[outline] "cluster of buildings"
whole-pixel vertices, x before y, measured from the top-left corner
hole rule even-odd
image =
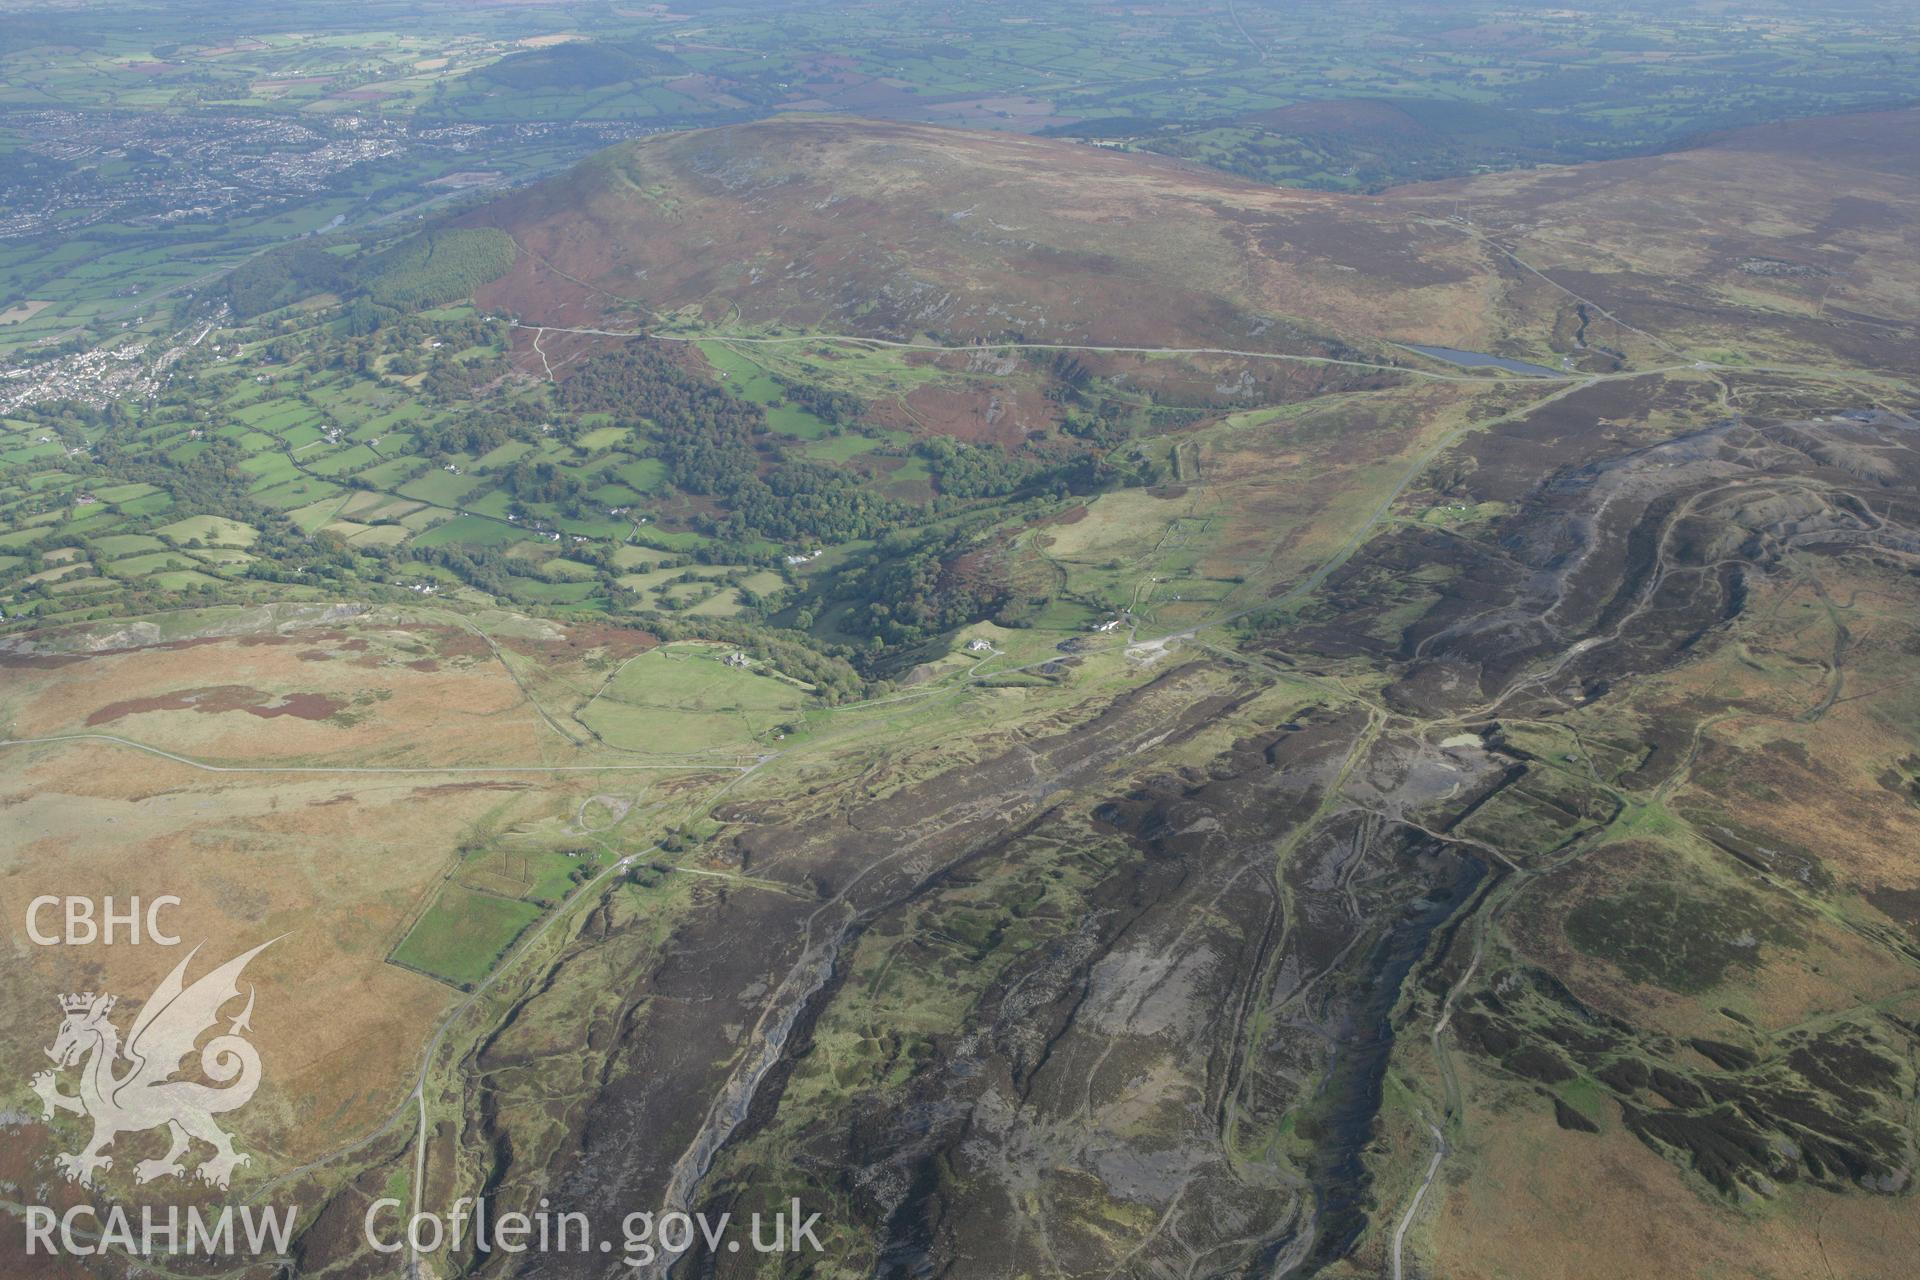
[[[434,125],[426,128],[373,116],[99,111],[51,109],[7,113],[7,128],[29,139],[23,150],[44,164],[15,167],[20,177],[0,181],[0,240],[57,230],[66,235],[97,222],[116,220],[157,227],[265,210],[326,194],[347,169],[404,154],[415,155],[429,174],[435,154],[465,156],[545,138],[583,153],[619,138],[654,131],[617,122]]]
[[[158,226],[261,208],[323,191],[344,169],[399,152],[405,145],[401,130],[391,127],[368,130],[325,121],[308,122],[271,116],[46,110],[8,115],[8,126],[30,139],[23,149],[46,163],[30,176],[0,186],[0,238],[27,236],[54,229],[66,234],[101,220],[121,219]]]
[[[31,364],[0,370],[0,413],[14,412],[38,403],[64,400],[99,408],[118,400],[148,397],[158,392],[166,376],[146,361],[146,342],[128,342],[116,348],[98,348]]]

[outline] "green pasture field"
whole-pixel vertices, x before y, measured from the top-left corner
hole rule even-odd
[[[171,495],[164,493],[153,493],[140,498],[118,504],[119,513],[128,516],[146,516],[158,514],[169,510],[174,503]]]
[[[437,505],[456,506],[468,495],[488,482],[482,477],[464,473],[458,475],[439,469],[434,469],[399,486],[397,491],[406,496]]]
[[[624,483],[640,494],[648,494],[656,491],[666,482],[666,468],[664,463],[654,458],[640,458],[618,465],[614,471]]]
[[[347,492],[328,486],[323,486],[323,496],[316,500],[284,512],[294,525],[304,533],[312,533],[333,519],[346,500]]]
[[[166,544],[161,538],[142,534],[105,535],[93,540],[94,547],[100,554],[110,557],[127,557],[138,553],[166,550]]]
[[[673,644],[656,649],[628,662],[581,714],[583,721],[605,736],[611,745],[666,754],[726,754],[750,751],[777,726],[799,718],[812,702],[807,690],[776,676],[726,666],[721,660],[729,650],[706,644]]]
[[[429,530],[414,541],[425,548],[462,544],[487,547],[502,547],[532,536],[504,522],[475,515],[461,515]]]
[[[481,981],[518,938],[543,915],[541,908],[533,903],[481,892],[457,883],[447,883],[390,956],[396,962],[462,988]]]
[[[624,427],[604,426],[583,433],[576,438],[577,447],[596,452],[607,449],[630,438],[630,432]]]
[[[514,898],[548,909],[562,902],[572,889],[583,859],[579,852],[550,848],[524,848],[516,845],[488,850],[468,864],[460,873],[460,881],[483,891]]]
[[[185,553],[168,551],[135,556],[110,562],[107,566],[108,572],[121,577],[142,577],[164,570],[191,570],[197,567],[196,562]]]
[[[153,574],[150,579],[153,585],[167,591],[181,591],[191,588],[214,587],[221,585],[221,580],[198,571],[181,569],[165,571]]]
[[[828,434],[830,426],[815,415],[786,402],[781,388],[765,370],[737,348],[721,342],[702,342],[697,345],[715,369],[725,376],[730,389],[743,397],[766,408],[768,425],[776,432],[801,439],[817,440]]]
[[[542,604],[580,604],[593,597],[597,589],[597,582],[568,582],[554,583],[531,579],[515,579],[513,583],[515,595]]]
[[[105,503],[123,504],[152,494],[157,491],[154,485],[137,482],[127,484],[100,486],[93,488],[94,495]]]
[[[880,447],[882,441],[864,436],[851,434],[815,440],[801,450],[803,456],[818,461],[832,463],[846,462]]]
[[[237,520],[228,520],[227,516],[186,516],[186,518],[159,527],[154,533],[176,543],[185,543],[197,538],[210,547],[251,547],[259,538],[259,530]]]

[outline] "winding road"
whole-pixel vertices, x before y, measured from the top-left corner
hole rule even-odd
[[[541,334],[551,332],[624,339],[641,338],[695,344],[706,341],[765,345],[839,343],[936,354],[1012,350],[1058,351],[1157,356],[1192,356],[1211,355],[1354,368],[1395,373],[1444,382],[1493,385],[1513,377],[1540,382],[1585,382],[1587,375],[1518,374],[1510,372],[1483,375],[1439,373],[1403,365],[1274,352],[1211,347],[1161,347],[1067,343],[985,342],[970,344],[935,344],[842,334],[763,335],[757,336],[710,333],[689,335],[641,331],[615,331],[596,328],[526,324],[515,319],[511,326]]]

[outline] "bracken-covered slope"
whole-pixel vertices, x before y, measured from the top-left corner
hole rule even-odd
[[[1920,402],[1915,386],[1914,115],[1895,113],[1730,137],[1682,154],[1346,199],[1278,192],[1072,145],[810,119],[649,140],[467,216],[515,235],[516,269],[483,298],[539,324],[619,329],[689,307],[726,331],[779,322],[845,334],[1312,350],[1420,337],[1564,362],[1558,377],[1442,380],[1368,368],[1338,386],[1255,387],[1240,356],[1133,361],[1186,368],[1201,391],[1125,440],[1163,462],[1162,482],[1033,496],[936,571],[1085,606],[942,627],[897,684],[868,699],[814,700],[782,672],[798,640],[728,663],[735,645],[431,606],[176,621],[10,641],[0,719],[20,753],[0,909],[80,867],[123,894],[122,867],[75,854],[94,833],[55,814],[107,813],[136,863],[243,852],[271,889],[219,893],[209,936],[325,919],[270,962],[322,976],[340,1008],[262,1001],[261,1041],[291,1061],[244,1138],[263,1157],[238,1194],[300,1198],[299,1275],[389,1277],[362,1228],[377,1197],[586,1213],[606,1240],[637,1210],[821,1211],[825,1256],[792,1260],[697,1244],[673,1276],[1098,1277],[1894,1277],[1912,1270],[1920,1117]],[[484,1256],[465,1245],[425,1261],[432,1274],[579,1280],[664,1273],[596,1252]],[[78,960],[47,956],[0,981],[0,1056],[31,1062],[45,993],[94,982]],[[74,1125],[57,1116],[0,1150],[0,1180],[34,1187]],[[1115,356],[1080,381],[1115,402],[1141,385]],[[641,415],[664,402],[664,378],[603,383]],[[585,377],[549,402],[556,422],[601,413]],[[972,350],[946,358],[990,386],[1019,362]],[[825,338],[802,342],[817,369],[854,358]],[[386,1058],[336,1064],[374,1036]]]
[[[1908,113],[1722,137],[1686,153],[1348,198],[1280,193],[1095,150],[902,126],[792,121],[639,143],[483,214],[518,237],[522,259],[492,298],[541,323],[696,307],[711,321],[810,325],[829,333],[1177,346],[1421,339],[1562,358],[1582,378],[1344,392],[1299,413],[1226,415],[1181,433],[1183,485],[1104,497],[1041,541],[1048,570],[1095,562],[1142,575],[1159,641],[1119,651],[1127,675],[1066,709],[943,737],[865,761],[856,787],[817,774],[804,794],[750,780],[718,807],[709,865],[758,879],[759,891],[714,892],[671,954],[621,995],[592,984],[639,927],[615,916],[563,956],[473,1068],[491,1101],[471,1145],[514,1155],[486,1172],[503,1201],[527,1203],[556,1186],[601,1212],[658,1199],[746,1211],[792,1193],[837,1206],[848,1274],[1357,1275],[1890,1274],[1912,1243],[1918,877],[1904,855],[1919,828],[1920,706],[1912,689],[1916,461],[1912,396],[1916,174]],[[531,1122],[552,1031],[590,988],[606,1026],[629,1028],[577,1105]],[[1190,536],[1202,570],[1262,587],[1208,613],[1162,586],[1155,558]],[[1068,642],[1059,670],[1080,681],[1117,654]],[[752,993],[685,1012],[714,991]],[[699,1273],[750,1272],[716,1256]]]
[[[1523,332],[1546,322],[1558,350],[1573,344],[1567,325],[1587,322],[1587,339],[1608,346],[1645,344],[1650,353],[1669,360],[1678,354],[1771,363],[1830,363],[1911,373],[1920,359],[1915,330],[1920,300],[1920,110],[1838,116],[1733,132],[1680,152],[1586,166],[1534,170],[1403,189],[1384,198],[1399,209],[1469,214],[1511,278],[1528,282],[1523,305],[1533,319],[1507,318]]]
[[[930,333],[961,339],[1021,334],[1034,341],[1288,349],[1287,317],[1304,318],[1315,331],[1465,344],[1482,340],[1479,300],[1491,276],[1484,252],[1469,238],[1427,216],[1310,193],[1257,186],[1166,161],[1056,141],[884,122],[794,118],[649,139],[613,148],[548,184],[505,199],[475,217],[513,232],[524,252],[515,272],[481,297],[541,321],[561,325],[630,300],[656,312],[700,306],[713,318],[771,321],[895,339]]]
[[[1843,117],[1731,134],[1675,154],[1410,187],[1377,197],[1279,190],[1145,156],[1050,140],[897,123],[802,117],[652,138],[612,148],[563,176],[467,215],[470,222],[507,229],[522,249],[514,271],[479,295],[533,323],[561,326],[688,309],[710,322],[773,323],[872,337],[1188,347],[1315,353],[1394,340],[1571,360],[1587,368],[1693,359],[1828,361],[1906,369],[1915,358],[1911,317],[1920,298],[1920,235],[1909,212],[1920,200],[1913,111]]]

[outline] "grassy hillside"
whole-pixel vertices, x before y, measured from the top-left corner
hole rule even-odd
[[[103,407],[47,401],[0,415],[0,722],[15,775],[0,910],[45,893],[153,894],[156,874],[199,876],[208,938],[237,942],[296,928],[262,966],[261,1056],[278,1064],[236,1195],[300,1194],[306,1274],[376,1274],[360,1223],[372,1187],[528,1211],[591,1187],[594,1237],[638,1205],[823,1208],[822,1274],[1267,1274],[1290,1258],[1319,1277],[1725,1275],[1896,1276],[1909,1252],[1920,1014],[1920,680],[1920,430],[1914,425],[1916,132],[1897,116],[1723,140],[1687,155],[1425,188],[1375,200],[1285,195],[1073,145],[803,121],[636,144],[370,261],[393,301],[414,305],[490,270],[508,227],[528,251],[471,308],[309,302],[234,324],[221,312],[34,371],[128,389]],[[0,970],[0,1043],[23,1114],[56,991],[101,985],[89,951]],[[1431,362],[1386,344],[1426,316],[1459,344],[1547,362],[1524,377]],[[57,1115],[17,1146],[17,1186],[85,1138],[82,1118]],[[266,300],[329,266],[306,256],[250,282]],[[101,1194],[132,1192],[140,1164],[121,1155]],[[845,334],[960,339],[944,351]],[[1397,369],[1298,358],[1347,349]],[[1115,352],[1160,341],[1244,350]]]
[[[1069,142],[896,123],[803,117],[645,139],[611,148],[556,179],[467,215],[469,225],[506,227],[526,252],[477,298],[543,324],[576,324],[606,317],[803,328],[883,338],[1200,348],[1399,360],[1390,343],[1425,343],[1602,368],[1621,354],[1670,361],[1680,348],[1715,357],[1757,348],[1904,368],[1913,359],[1899,315],[1920,293],[1911,205],[1915,166],[1910,115],[1886,112],[1731,134],[1682,153],[1406,187],[1378,196],[1281,191],[1172,161]]]
[[[1033,341],[1325,351],[1335,335],[1377,335],[1472,346],[1490,337],[1472,299],[1486,288],[1490,267],[1469,237],[1387,208],[1245,183],[1175,163],[1065,142],[887,122],[791,117],[758,124],[649,138],[609,149],[556,180],[470,215],[469,223],[506,227],[530,254],[481,298],[529,317],[554,317],[572,303],[603,309],[622,300],[655,312],[696,306],[702,313],[902,339],[929,334],[960,341],[1021,335]]]
[[[406,308],[434,305],[463,298],[479,287],[504,275],[512,266],[516,250],[510,237],[493,229],[448,229],[432,231],[409,239],[367,260],[358,271],[361,288],[376,302]]]

